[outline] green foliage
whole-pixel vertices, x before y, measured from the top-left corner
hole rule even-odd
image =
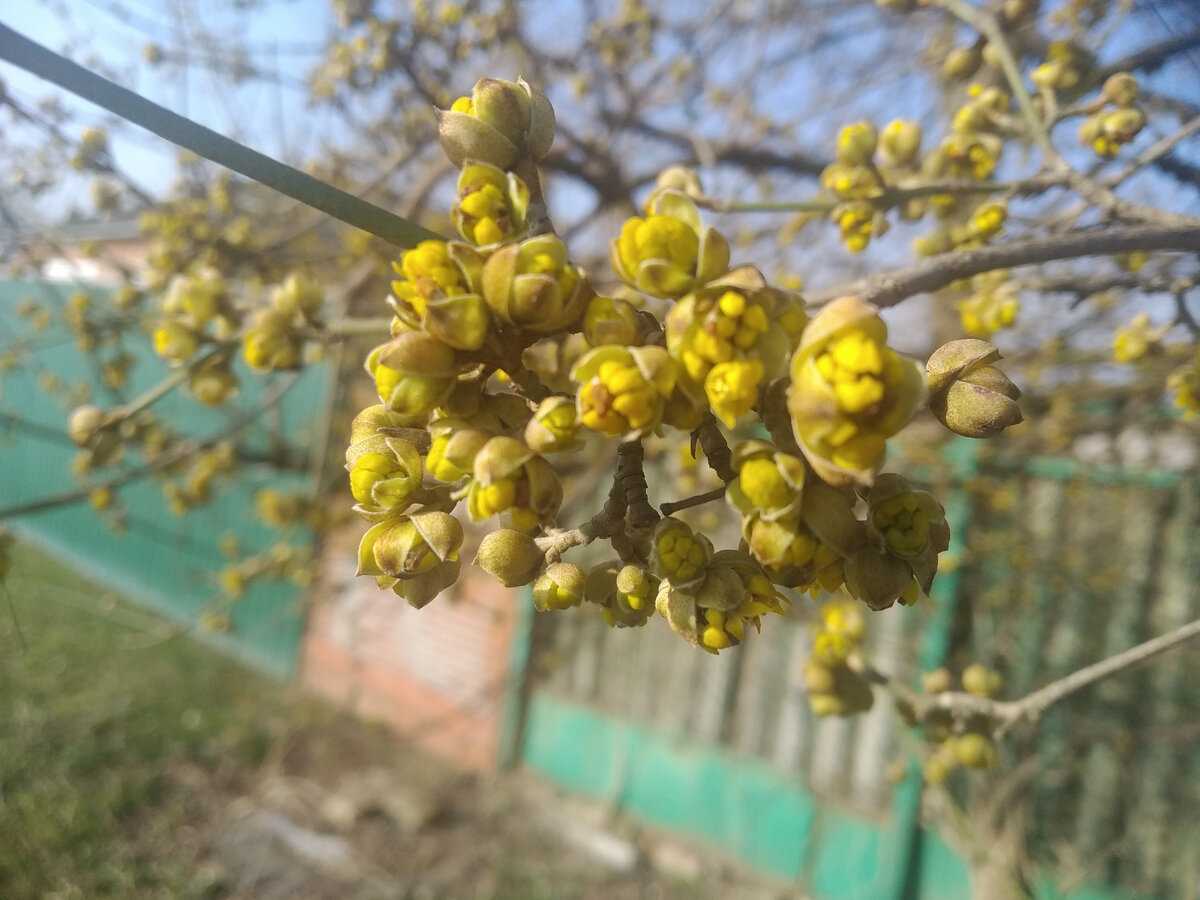
[[[287,720],[286,692],[277,685],[191,640],[188,635],[133,607],[30,548],[16,544],[3,589],[12,599],[12,610],[0,603],[0,709],[5,711],[0,736],[0,893],[7,897],[168,895],[181,898],[210,896],[211,876],[195,866],[196,845],[188,845],[187,828],[204,804],[208,779],[241,779],[260,765]]]

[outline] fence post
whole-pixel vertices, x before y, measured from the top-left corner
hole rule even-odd
[[[950,554],[959,564],[937,575],[931,591],[933,614],[922,637],[918,661],[918,672],[928,671],[942,666],[948,655],[965,555],[962,544],[966,539],[973,511],[968,481],[979,471],[979,456],[976,442],[966,438],[957,438],[944,448],[942,455],[948,465],[950,488],[945,504],[946,516],[951,532]],[[893,793],[893,857],[895,861],[887,889],[881,896],[887,900],[918,900],[921,881],[921,855],[923,835],[920,819],[923,778],[916,760],[908,760],[906,775]]]
[[[528,673],[535,621],[535,613],[531,588],[524,587],[514,592],[516,609],[513,623],[509,653],[509,670],[506,687],[506,695],[501,724],[498,763],[502,769],[512,768],[519,762],[525,716],[528,708],[529,690]]]

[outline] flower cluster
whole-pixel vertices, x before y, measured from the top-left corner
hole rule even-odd
[[[936,710],[921,723],[923,737],[930,749],[923,762],[923,774],[926,781],[932,784],[943,784],[953,771],[960,767],[979,769],[995,766],[998,758],[997,748],[992,735],[992,724],[986,716],[977,715],[956,721],[948,712]],[[1002,689],[1003,681],[1000,674],[978,663],[973,663],[965,668],[961,675],[962,690],[967,694],[984,699],[990,699]],[[925,693],[931,695],[944,694],[953,688],[953,676],[944,668],[923,674],[921,681]],[[900,713],[911,718],[911,710],[901,703]]]
[[[865,609],[914,602],[928,591],[949,534],[940,504],[895,475],[878,475],[888,440],[914,416],[925,394],[923,371],[888,345],[888,329],[874,307],[852,296],[832,302],[810,320],[799,294],[771,284],[753,265],[731,266],[730,243],[701,218],[696,177],[680,169],[666,172],[639,215],[627,220],[611,243],[610,266],[620,285],[601,295],[549,226],[536,161],[549,150],[554,116],[546,99],[524,83],[486,79],[439,116],[442,145],[461,172],[450,216],[460,240],[427,240],[404,252],[393,265],[390,338],[365,357],[380,402],[357,416],[345,458],[356,512],[370,523],[359,547],[359,570],[419,607],[458,578],[468,519],[482,530],[475,562],[507,586],[528,585],[541,612],[595,606],[610,627],[638,627],[659,616],[684,639],[711,654],[736,646],[791,603],[782,590],[845,591],[822,639],[843,648],[825,655],[834,684],[814,693],[848,698],[839,709],[860,709],[868,702],[851,664]],[[673,430],[688,434],[726,488],[681,509],[724,496],[741,518],[740,546],[721,550],[684,519],[654,509],[645,472],[646,438]],[[887,177],[916,172],[921,130],[899,121],[878,134],[867,122],[845,129],[827,183],[847,203],[878,196]],[[607,504],[580,528],[562,531],[557,522],[565,491],[550,456],[571,453],[618,461]],[[983,366],[946,375],[946,418],[969,418],[959,394]],[[617,556],[586,568],[562,558],[572,547],[607,540]],[[997,232],[1003,210],[982,206],[975,214],[975,237]],[[757,424],[772,437],[730,443],[726,431]]]

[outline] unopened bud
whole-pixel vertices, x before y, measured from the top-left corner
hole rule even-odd
[[[897,119],[888,124],[880,134],[879,149],[882,161],[889,166],[904,166],[913,162],[919,151],[922,138],[921,126],[915,122]]]
[[[878,134],[874,124],[865,120],[844,127],[839,134],[837,142],[836,160],[844,165],[855,166],[868,163],[874,155],[878,141]]]
[[[951,342],[935,351],[927,366],[930,411],[951,431],[964,436],[978,438],[990,437],[1024,420],[1017,402],[1021,392],[1005,374],[990,364],[1000,358],[1000,354],[991,344],[977,339],[964,339]]]
[[[78,407],[68,416],[67,431],[73,442],[80,446],[84,446],[103,425],[107,416],[100,407],[91,404],[87,404]]]
[[[531,536],[512,529],[500,529],[485,536],[480,545],[474,562],[507,587],[514,587],[528,584],[533,580],[544,563],[545,555]]]
[[[1106,80],[1102,89],[1102,95],[1105,100],[1119,107],[1128,107],[1132,105],[1138,94],[1138,83],[1136,78],[1128,72],[1119,72],[1113,74]]]

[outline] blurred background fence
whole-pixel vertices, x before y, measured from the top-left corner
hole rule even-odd
[[[818,720],[809,710],[801,672],[811,641],[804,602],[786,622],[770,621],[737,652],[707,658],[663,628],[613,630],[595,615],[556,616],[547,645],[547,673],[533,690],[524,748],[526,763],[573,789],[597,796],[663,825],[689,829],[728,851],[804,884],[819,898],[969,897],[967,862],[991,854],[1027,873],[1041,896],[1196,898],[1200,876],[1200,758],[1194,750],[1200,730],[1200,652],[1188,647],[1088,689],[1049,711],[1036,738],[1007,742],[997,774],[975,773],[927,796],[923,812],[913,757],[918,748],[883,696],[867,716]],[[943,664],[956,674],[976,660],[1002,672],[1006,696],[1015,698],[1083,666],[1200,616],[1200,479],[1193,473],[1090,466],[1067,460],[983,458],[966,442],[951,446],[934,490],[947,504],[954,539],[930,603],[871,616],[868,646],[876,668],[905,680]],[[904,780],[894,786],[884,774],[895,759],[909,762]],[[923,829],[937,815],[943,836]],[[1013,828],[1029,839],[1010,847]]]
[[[811,643],[803,603],[732,652],[708,658],[662,627],[614,631],[586,610],[550,617],[498,615],[484,596],[492,583],[472,580],[472,598],[512,648],[492,647],[487,684],[522,652],[532,626],[531,687],[522,697],[519,761],[536,772],[649,821],[695,834],[728,854],[802,884],[818,898],[962,898],[975,857],[1002,852],[1038,886],[1039,896],[1085,898],[1200,897],[1200,756],[1193,750],[1200,735],[1200,651],[1184,648],[1083,692],[1051,710],[1036,735],[1006,742],[997,772],[952,779],[943,792],[923,792],[914,758],[919,749],[882,696],[868,716],[818,720],[809,713],[801,669]],[[1194,471],[1084,465],[1076,460],[987,457],[966,441],[949,445],[943,463],[910,472],[945,500],[954,538],[930,602],[870,617],[869,649],[878,669],[908,680],[943,664],[956,674],[976,660],[1001,671],[1010,698],[1200,616],[1200,477]],[[295,671],[305,633],[305,591],[286,581],[255,582],[235,604],[222,601],[217,581],[232,541],[246,554],[264,550],[279,538],[254,516],[254,493],[266,485],[283,491],[304,488],[309,452],[321,452],[331,377],[326,366],[310,366],[300,375],[246,376],[236,405],[213,411],[171,394],[153,405],[155,415],[180,433],[216,437],[240,416],[254,421],[239,443],[250,459],[215,485],[212,502],[176,519],[154,478],[135,478],[116,490],[124,530],[107,528],[104,514],[78,502],[13,517],[4,522],[65,560],[186,625],[197,625],[213,608],[229,611],[229,633],[204,633],[266,670],[287,678]],[[0,283],[0,336],[12,349],[0,363],[0,507],[9,509],[79,487],[69,474],[76,449],[63,433],[70,408],[88,400],[110,407],[159,382],[166,369],[142,340],[107,347],[98,357],[131,356],[128,386],[109,390],[61,323],[40,329],[21,301],[61,309],[75,289],[44,283]],[[290,472],[253,463],[254,454],[295,460]],[[259,408],[276,390],[284,394],[275,412]],[[396,653],[422,652],[407,639],[392,642]],[[887,776],[897,759],[907,764],[897,784]],[[358,660],[365,648],[345,647],[343,655]],[[489,718],[512,716],[499,702]],[[312,537],[299,528],[292,539],[302,545]],[[82,383],[108,395],[84,396]]]
[[[175,391],[152,405],[153,415],[175,433],[202,440],[219,436],[237,422],[249,419],[252,427],[238,435],[238,446],[251,457],[287,457],[301,461],[295,473],[246,461],[213,483],[211,502],[196,507],[185,517],[172,516],[158,478],[137,477],[112,491],[114,504],[106,513],[79,501],[7,517],[3,523],[75,567],[185,625],[220,624],[228,615],[228,630],[198,627],[198,632],[271,673],[286,677],[294,671],[304,622],[304,590],[287,581],[272,580],[249,584],[244,595],[230,605],[219,590],[218,575],[229,563],[233,543],[243,556],[267,549],[279,536],[254,516],[254,495],[263,486],[285,491],[304,488],[306,451],[322,427],[318,416],[331,380],[326,366],[308,366],[301,375],[248,376],[243,366],[239,398],[225,407],[210,409]],[[0,341],[8,348],[0,372],[0,511],[80,489],[81,482],[70,476],[77,449],[66,436],[66,417],[77,404],[90,401],[109,409],[156,385],[167,373],[166,365],[155,356],[145,334],[117,340],[93,356],[82,352],[59,314],[79,289],[63,283],[0,281]],[[124,387],[106,386],[99,361],[120,359],[129,371]],[[134,452],[115,470],[118,474],[136,471],[144,461]],[[85,292],[97,305],[110,303],[110,292],[92,287]],[[301,527],[290,539],[301,548],[312,540]],[[281,402],[264,411],[266,398],[283,391]],[[55,314],[44,326],[33,304]],[[109,529],[108,515],[117,516],[121,527]]]

